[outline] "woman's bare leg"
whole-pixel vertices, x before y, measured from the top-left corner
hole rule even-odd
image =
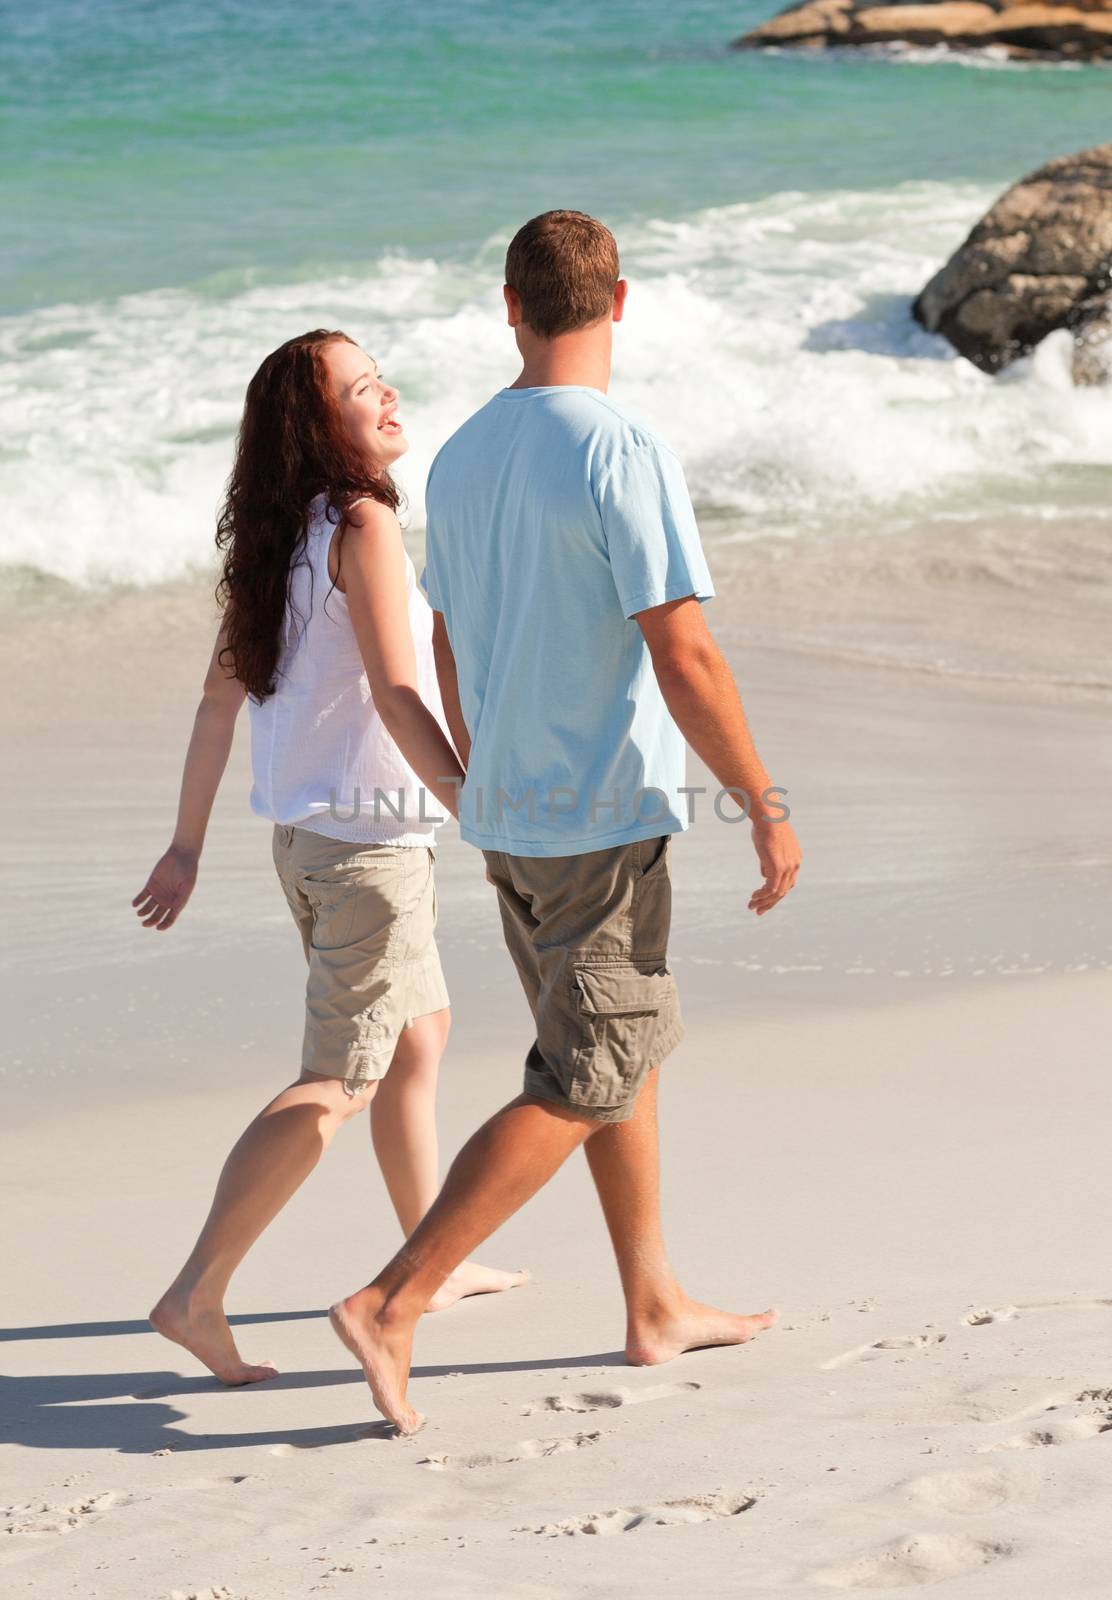
[[[372,1104],[370,1121],[373,1143],[390,1197],[406,1239],[410,1236],[435,1199],[439,1189],[436,1105],[438,1070],[452,1020],[448,1008],[419,1017],[401,1033],[389,1069]],[[465,1261],[451,1274],[430,1300],[427,1310],[442,1310],[465,1296],[507,1290],[528,1280],[526,1271],[508,1272]]]
[[[184,1267],[149,1315],[153,1326],[166,1337],[184,1346],[226,1384],[245,1384],[275,1376],[272,1364],[252,1365],[241,1360],[224,1313],[223,1300],[230,1278],[246,1252],[305,1180],[344,1121],[366,1108],[378,1086],[371,1082],[357,1095],[349,1094],[341,1081],[307,1074],[284,1090],[251,1122],[231,1151],[222,1170],[208,1218]]]

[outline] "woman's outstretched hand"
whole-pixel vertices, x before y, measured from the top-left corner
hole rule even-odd
[[[171,846],[156,864],[139,894],[133,899],[132,904],[144,926],[162,931],[171,927],[190,897],[196,882],[198,867],[198,859],[195,853]]]

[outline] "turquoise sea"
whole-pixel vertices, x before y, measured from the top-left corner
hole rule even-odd
[[[14,235],[4,253],[3,310],[201,283],[225,294],[238,282],[287,281],[340,270],[360,272],[389,249],[463,260],[537,210],[571,202],[622,225],[795,190],[811,193],[884,189],[911,179],[1001,185],[1048,156],[1107,138],[1112,80],[1106,71],[842,61],[734,53],[728,43],[777,4],[613,0],[606,5],[513,0],[428,0],[419,6],[292,0],[43,0],[1,8],[6,39],[4,214]]]
[[[911,323],[909,301],[1003,187],[1047,159],[1109,138],[1112,71],[911,54],[898,59],[731,52],[729,42],[776,4],[474,0],[395,7],[346,1],[42,0],[33,8],[4,1],[3,210],[7,228],[0,293],[0,480],[5,506],[0,558],[10,588],[159,584],[211,566],[213,518],[246,379],[269,348],[310,325],[342,326],[372,350],[400,389],[413,448],[402,472],[418,533],[424,470],[441,440],[516,369],[500,312],[501,255],[515,226],[539,210],[566,204],[598,213],[616,229],[633,292],[618,344],[614,390],[676,443],[719,558],[764,540],[842,540],[850,566],[855,540],[940,528],[1020,526],[1020,545],[1068,519],[1086,551],[1105,549],[1112,464],[1112,397],[1071,387],[1062,349],[1046,347],[1001,380],[988,380]]]

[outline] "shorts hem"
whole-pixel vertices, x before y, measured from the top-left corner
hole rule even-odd
[[[580,1120],[598,1122],[608,1122],[626,1120],[632,1115],[633,1103],[616,1106],[593,1106],[580,1105],[572,1101],[566,1096],[535,1086],[526,1075],[523,1087],[523,1092],[533,1098],[542,1100],[558,1106],[572,1116]]]
[[[365,1088],[382,1081],[389,1068],[389,1061],[378,1071],[367,1071],[357,1067],[337,1068],[303,1059],[301,1073],[310,1073],[317,1077],[335,1081],[342,1082],[347,1091],[354,1094]]]
[[[617,1104],[593,1106],[576,1102],[567,1097],[534,1086],[530,1073],[525,1073],[524,1092],[561,1105],[574,1115],[587,1120],[602,1122],[615,1122],[626,1121],[632,1116],[635,1103],[649,1071],[660,1065],[685,1037],[686,1029],[681,1017],[675,1015],[660,1037],[654,1041],[646,1066],[637,1079],[637,1088],[629,1099]]]
[[[451,1002],[438,953],[434,944],[416,976],[407,975],[407,986],[410,992],[411,1004],[404,1017],[402,1025],[403,1029],[419,1018],[450,1008]]]

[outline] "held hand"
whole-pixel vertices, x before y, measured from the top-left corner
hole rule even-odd
[[[164,931],[171,927],[192,893],[197,877],[198,863],[196,854],[171,846],[154,867],[144,887],[132,902],[144,926]]]
[[[802,858],[800,848],[793,829],[787,820],[774,822],[761,818],[752,822],[752,836],[764,882],[751,896],[747,908],[756,912],[758,917],[770,910],[794,887]]]

